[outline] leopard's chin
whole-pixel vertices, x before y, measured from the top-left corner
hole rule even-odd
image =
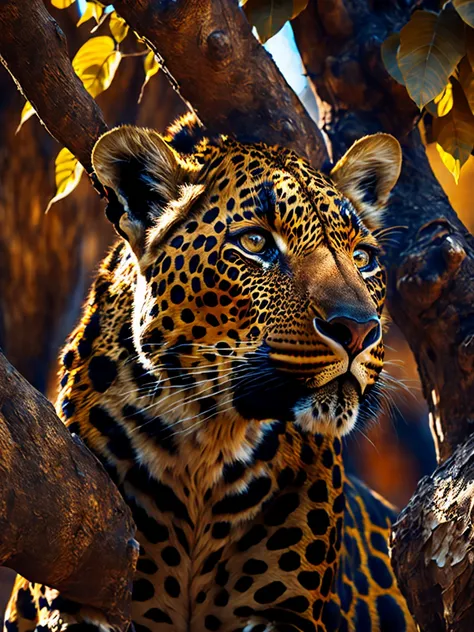
[[[303,431],[307,432],[333,436],[342,436],[351,432],[357,423],[363,398],[358,383],[352,376],[348,375],[331,381],[297,402],[293,409],[295,422]]]

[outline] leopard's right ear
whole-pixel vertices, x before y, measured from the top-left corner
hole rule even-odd
[[[179,155],[156,131],[132,126],[122,126],[105,133],[97,142],[92,153],[92,164],[98,179],[109,192],[109,203],[107,215],[119,233],[128,241],[138,256],[143,252],[146,230],[152,226],[172,201],[178,199],[182,185],[192,182],[193,172]]]

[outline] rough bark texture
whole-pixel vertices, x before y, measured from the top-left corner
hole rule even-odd
[[[166,67],[179,86],[180,92],[192,105],[210,133],[231,133],[248,142],[262,140],[270,144],[284,144],[310,159],[315,164],[322,164],[326,157],[325,145],[320,133],[266,51],[257,42],[245,17],[236,0],[179,0],[175,2],[161,2],[157,0],[119,0],[114,5],[117,11],[140,36],[144,37],[163,60]]]
[[[294,23],[295,37],[309,75],[323,102],[325,128],[331,139],[336,159],[356,139],[365,134],[386,131],[395,134],[402,143],[404,158],[402,173],[386,215],[386,225],[396,227],[386,245],[385,263],[388,269],[388,304],[391,315],[406,337],[417,360],[425,396],[428,402],[439,463],[443,462],[470,435],[474,412],[474,240],[459,220],[433,174],[418,132],[414,127],[419,114],[403,88],[391,79],[384,69],[380,54],[380,44],[391,32],[398,31],[408,20],[416,2],[383,3],[383,10],[375,10],[373,3],[360,0],[313,1]],[[465,498],[472,498],[472,468],[459,466],[454,456],[427,479],[421,481],[416,493],[394,529],[393,548],[394,567],[413,614],[423,630],[472,630],[472,610],[465,606],[472,603],[471,563],[474,541],[472,531],[464,530],[461,540],[457,529],[470,518],[470,505]],[[461,562],[454,570],[448,562],[444,567],[430,562],[432,549],[446,534],[459,535],[452,555]],[[457,454],[463,464],[474,454],[469,443],[458,448]],[[464,489],[466,497],[455,499],[458,489]],[[456,612],[456,628],[452,627],[452,612]]]
[[[398,576],[400,586],[407,599],[411,611],[416,613],[417,621],[423,631],[435,632],[474,630],[474,539],[473,516],[474,481],[474,437],[470,437],[465,444],[460,445],[449,458],[439,467],[434,475],[423,479],[409,505],[399,516],[393,546],[393,565]]]
[[[28,0],[28,4],[20,0],[2,0],[0,14],[0,59],[14,78],[19,88],[37,111],[51,135],[68,148],[79,160],[88,173],[92,170],[90,159],[92,147],[96,139],[107,129],[100,109],[85,89],[73,70],[68,56],[66,39],[62,30],[45,8],[43,0]]]
[[[78,438],[74,439],[55,413],[51,404],[28,384],[0,353],[0,564],[10,567],[29,579],[59,589],[64,596],[101,611],[115,628],[125,631],[130,620],[131,585],[139,546],[134,539],[135,528],[130,511],[104,469]]]

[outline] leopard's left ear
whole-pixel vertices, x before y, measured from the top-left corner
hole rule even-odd
[[[401,170],[402,154],[399,142],[389,134],[381,133],[364,137],[354,143],[351,147],[335,166],[330,174],[337,187],[354,205],[362,219],[369,229],[374,230],[382,225],[382,212],[386,204],[390,193],[397,181]]]
[[[143,252],[147,229],[151,228],[165,214],[170,204],[180,198],[183,186],[190,184],[194,175],[191,169],[176,151],[154,130],[130,126],[122,126],[109,131],[98,140],[92,152],[92,163],[98,179],[109,191],[109,203],[106,213],[120,235],[128,241],[139,258]]]

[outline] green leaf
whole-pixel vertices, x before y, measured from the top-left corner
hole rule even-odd
[[[398,54],[398,62],[405,84],[410,95],[420,109],[433,100],[443,91],[456,67],[465,52],[464,26],[458,15],[448,6],[438,14],[428,11],[416,11],[408,23],[403,28],[400,33],[400,46]]]
[[[87,91],[94,97],[107,89],[110,85],[113,79],[122,57],[121,53],[115,49],[116,44],[114,39],[109,36],[98,36],[90,39],[82,46],[76,54],[72,62],[74,70],[83,83]]]
[[[77,186],[80,180],[83,171],[83,167],[79,162],[67,148],[63,148],[56,157],[55,164],[56,195],[50,201],[46,210],[47,213],[53,204],[69,195]]]
[[[33,107],[29,101],[26,101],[21,113],[20,120],[19,124],[15,132],[16,135],[20,130],[24,123],[30,118],[36,114],[36,113]]]
[[[256,28],[260,41],[264,43],[278,32],[285,24],[289,20],[293,19],[307,7],[309,0],[246,0],[245,4],[242,3],[249,23]]]
[[[461,62],[459,69],[459,82],[462,87],[464,94],[466,98],[471,111],[474,115],[474,72],[466,56]]]
[[[474,27],[474,0],[451,0],[454,7],[465,23],[466,22],[469,26]]]
[[[403,85],[404,85],[404,79],[399,67],[398,64],[397,56],[400,44],[400,33],[393,33],[382,43],[381,50],[382,59],[387,70],[394,80]]]
[[[437,148],[443,162],[458,183],[461,168],[470,156],[474,146],[474,117],[470,109],[460,85],[455,81],[453,81],[453,87],[454,105],[450,112],[445,116],[433,120],[433,133],[437,143]]]

